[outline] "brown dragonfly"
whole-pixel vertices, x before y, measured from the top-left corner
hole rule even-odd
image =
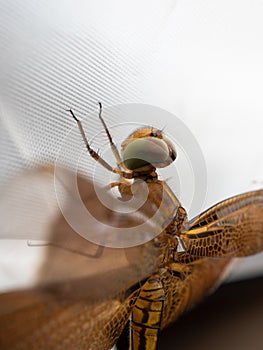
[[[112,167],[93,150],[87,140],[81,123],[70,109],[71,114],[76,121],[89,154],[106,169],[120,176],[120,181],[112,182],[104,192],[104,196],[111,202],[110,188],[117,188],[121,200],[124,204],[135,198],[139,200],[143,197],[143,204],[130,213],[118,213],[101,203],[92,182],[77,173],[77,188],[82,202],[95,219],[89,225],[82,217],[82,211],[71,185],[75,174],[69,170],[57,168],[63,189],[68,195],[62,215],[58,207],[50,209],[50,203],[44,206],[44,195],[54,192],[53,183],[54,169],[50,167],[37,169],[21,176],[17,181],[25,190],[22,204],[27,207],[31,206],[32,222],[36,216],[45,217],[44,234],[40,237],[46,241],[46,256],[37,281],[32,288],[0,294],[0,349],[13,349],[110,349],[116,342],[128,322],[130,330],[129,343],[130,350],[157,350],[161,330],[214,289],[220,281],[223,273],[234,257],[242,257],[258,253],[263,250],[263,190],[245,193],[220,202],[189,222],[186,212],[166,182],[159,180],[156,169],[165,167],[176,159],[175,146],[156,128],[146,127],[136,130],[122,143],[121,156],[101,115],[100,104],[100,117],[117,163],[117,167]],[[102,235],[101,244],[91,242],[77,232],[65,213],[69,213],[80,231],[88,232],[88,238]],[[111,248],[111,240],[117,230],[123,233],[116,237],[125,242],[121,248]],[[5,199],[17,188],[16,181],[8,190]],[[141,234],[144,244],[136,244]],[[147,190],[146,200],[144,194],[143,185]],[[38,205],[32,205],[33,199],[38,201]]]

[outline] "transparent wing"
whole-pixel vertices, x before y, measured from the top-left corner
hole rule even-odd
[[[136,227],[141,221],[137,214],[121,215],[107,208],[101,201],[94,189],[92,182],[78,176],[78,188],[82,201],[76,201],[70,187],[71,183],[66,181],[71,177],[71,172],[60,168],[60,175],[63,175],[63,186],[54,188],[54,176],[52,168],[41,168],[26,174],[13,182],[12,186],[8,187],[0,202],[1,212],[1,238],[7,239],[23,239],[30,243],[29,249],[36,249],[46,241],[46,257],[38,278],[37,285],[41,285],[85,278],[90,278],[89,289],[90,297],[98,298],[124,290],[149,275],[159,263],[158,258],[159,252],[152,242],[129,248],[109,248],[93,243],[86,239],[85,234],[89,237],[106,236],[118,229],[124,234],[127,227]],[[88,212],[93,214],[83,218],[83,203]],[[104,198],[110,202],[111,196],[104,190]],[[57,200],[59,196],[63,203],[58,207]],[[76,231],[74,225],[77,221]]]
[[[259,190],[236,196],[226,200],[214,206],[196,218],[189,222],[190,229],[181,235],[184,244],[187,252],[192,256],[223,257],[227,256],[240,257],[254,254],[263,250],[263,190]]]
[[[5,350],[14,349],[36,349],[75,349],[108,350],[114,345],[125,325],[127,321],[132,307],[136,299],[136,294],[131,295],[122,302],[120,300],[111,298],[91,306],[87,298],[82,298],[77,300],[68,293],[61,293],[61,289],[57,294],[52,290],[38,288],[38,289],[9,293],[0,295],[1,310],[0,315],[0,341],[1,349]],[[81,288],[81,284],[76,287]]]
[[[171,322],[175,321],[185,310],[191,308],[208,294],[214,290],[220,283],[225,270],[231,261],[229,258],[218,259],[210,258],[201,258],[200,260],[187,264],[174,263],[171,267],[173,271],[173,277],[165,287],[166,289],[166,300],[167,304],[163,316],[162,329]]]
[[[94,189],[92,182],[78,176],[78,189],[83,202],[95,219],[87,223],[78,214],[82,209],[71,193],[70,182],[66,181],[71,177],[71,172],[60,168],[60,173],[63,177],[62,186],[54,190],[53,168],[41,168],[25,174],[8,186],[0,201],[2,230],[1,239],[22,239],[30,243],[28,249],[38,249],[39,245],[46,245],[46,254],[33,288],[21,291],[16,291],[0,295],[0,349],[13,349],[17,347],[23,349],[46,349],[75,348],[77,343],[79,348],[100,349],[108,349],[112,347],[126,323],[137,293],[131,294],[133,285],[149,276],[159,263],[159,250],[152,242],[129,248],[111,248],[92,243],[74,230],[74,221],[69,223],[67,213],[74,213],[73,218],[78,220],[78,229],[84,229],[90,236],[111,232],[118,228],[135,227],[142,222],[136,214],[118,215],[103,205]],[[62,203],[63,214],[57,204],[58,195]],[[104,190],[105,199],[111,201],[110,195]]]

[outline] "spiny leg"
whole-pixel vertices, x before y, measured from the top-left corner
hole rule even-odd
[[[72,110],[72,109],[67,110],[70,112],[75,121],[76,121],[83,140],[86,147],[91,157],[95,160],[105,168],[110,171],[119,175],[125,178],[129,178],[129,179],[133,178],[133,172],[131,172],[121,171],[120,169],[116,168],[114,168],[109,164],[102,158],[100,157],[98,153],[91,148],[89,143],[87,139],[81,122],[75,115]]]
[[[30,247],[46,247],[50,246],[65,250],[74,254],[80,255],[86,257],[94,258],[98,258],[101,257],[105,247],[103,246],[98,245],[96,250],[94,254],[86,253],[81,252],[76,249],[73,249],[54,242],[36,242],[29,240],[28,239],[27,244]]]
[[[107,135],[108,139],[109,140],[112,152],[117,162],[119,168],[121,168],[129,172],[129,170],[123,163],[118,150],[113,140],[108,128],[102,116],[102,103],[100,102],[98,102],[99,106],[99,118]]]

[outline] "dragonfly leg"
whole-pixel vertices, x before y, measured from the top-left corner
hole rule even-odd
[[[121,176],[125,178],[131,179],[134,176],[132,171],[123,171],[117,168],[112,167],[109,163],[106,162],[103,158],[99,156],[98,152],[95,151],[91,148],[89,143],[86,137],[81,121],[77,118],[72,110],[72,109],[67,110],[69,111],[74,119],[77,123],[80,132],[85,145],[87,150],[92,158],[108,170]]]
[[[71,247],[63,246],[62,242],[61,244],[60,244],[53,242],[39,242],[37,241],[35,242],[31,240],[29,240],[28,239],[27,244],[29,247],[39,247],[50,246],[68,251],[72,253],[86,257],[93,258],[97,258],[101,257],[105,247],[103,246],[97,246],[96,251],[92,254],[88,253],[84,253],[75,249],[69,248]]]
[[[172,235],[177,235],[175,236],[179,237],[183,229],[184,232],[187,228],[184,226],[187,226],[187,215],[186,211],[183,207],[179,206],[174,217],[166,230],[167,231]]]
[[[121,168],[126,171],[128,171],[130,170],[126,167],[121,158],[118,150],[114,142],[107,126],[102,116],[102,105],[100,101],[99,103],[99,118],[107,135],[111,148],[113,154],[117,162],[118,166],[118,168]]]
[[[125,179],[121,179],[121,181],[118,181],[112,182],[107,186],[110,190],[110,188],[119,187],[122,185],[126,186],[131,187],[131,183],[127,180]]]

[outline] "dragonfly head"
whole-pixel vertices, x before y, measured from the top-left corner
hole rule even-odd
[[[167,166],[171,163],[176,159],[176,151],[174,146],[170,140],[163,135],[161,130],[150,127],[145,127],[138,129],[128,136],[128,138],[122,143],[121,148],[122,158],[125,165],[128,169],[140,171],[140,167],[145,170],[149,165],[149,169],[156,168],[162,168]]]

